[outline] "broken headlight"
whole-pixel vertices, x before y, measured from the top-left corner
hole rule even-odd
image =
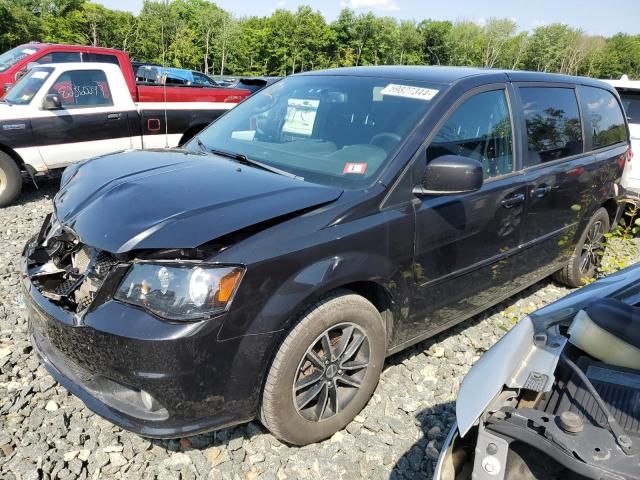
[[[138,263],[133,265],[120,285],[115,295],[116,300],[141,307],[163,318],[171,320],[192,320],[210,316],[226,311],[231,302],[243,275],[244,268],[237,266],[204,266],[144,263]]]

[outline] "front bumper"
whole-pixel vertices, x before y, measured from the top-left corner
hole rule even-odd
[[[169,323],[139,309],[110,300],[100,305],[80,318],[45,298],[32,283],[27,273],[26,262],[22,261],[22,276],[32,344],[50,374],[96,413],[119,426],[145,436],[157,438],[174,438],[220,428],[251,420],[256,414],[262,383],[273,339],[271,335],[253,335],[220,342],[217,338],[222,319],[191,323]],[[147,392],[154,400],[150,409],[142,399],[141,391]]]

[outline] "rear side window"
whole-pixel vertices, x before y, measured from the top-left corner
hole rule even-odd
[[[513,169],[512,136],[512,130],[507,99],[504,90],[496,90],[477,94],[464,101],[449,118],[438,132],[427,150],[427,162],[444,155],[458,155],[475,159],[482,164],[485,179],[510,173]]]
[[[521,87],[520,92],[525,118],[528,144],[527,167],[572,156],[583,152],[582,128],[576,96],[573,88],[537,87]]]
[[[69,71],[60,75],[50,89],[49,94],[57,94],[66,108],[81,107],[96,107],[109,106],[113,105],[112,99],[105,73],[100,70],[79,70],[75,71]]]
[[[52,52],[46,54],[42,57],[36,60],[36,63],[40,64],[57,63],[81,62],[81,56],[80,52]]]
[[[91,54],[90,59],[91,62],[108,63],[112,64],[119,65],[118,59],[115,55],[103,54]]]
[[[603,89],[592,87],[581,87],[580,92],[586,106],[586,121],[588,126],[592,132],[592,140],[593,148],[595,149],[626,141],[627,135],[623,113],[618,102],[612,93]]]
[[[619,92],[629,123],[640,124],[640,91],[636,92]]]

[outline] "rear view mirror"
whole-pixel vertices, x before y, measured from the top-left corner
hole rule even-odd
[[[418,196],[435,195],[451,195],[471,192],[481,189],[483,182],[483,171],[482,164],[476,160],[466,157],[454,155],[444,155],[433,160],[427,165],[422,184],[414,188],[413,193]]]
[[[58,94],[47,94],[44,100],[43,105],[43,109],[48,110],[54,110],[62,108],[62,103],[60,98]]]

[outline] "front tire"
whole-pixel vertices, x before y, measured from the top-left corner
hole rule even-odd
[[[22,177],[19,169],[15,162],[11,157],[0,151],[0,207],[8,206],[20,195],[22,188]]]
[[[604,208],[599,208],[590,219],[577,244],[573,253],[565,267],[554,274],[554,279],[563,284],[570,287],[578,287],[582,286],[595,276],[598,268],[600,264],[605,246],[605,238],[604,234],[608,232],[610,228],[610,221],[608,211]]]
[[[386,354],[386,334],[383,319],[373,304],[361,296],[345,291],[341,291],[319,302],[310,308],[284,340],[273,361],[264,386],[260,415],[261,422],[278,438],[291,444],[304,445],[328,438],[351,422],[369,400],[378,382]]]

